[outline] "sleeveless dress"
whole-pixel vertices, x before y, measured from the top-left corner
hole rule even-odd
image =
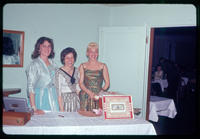
[[[103,77],[103,69],[99,70],[91,70],[84,68],[84,84],[86,88],[90,90],[97,95],[98,95],[101,89],[102,89]],[[80,102],[80,110],[85,111],[92,111],[94,109],[98,109],[99,107],[99,101],[93,100],[90,99],[88,94],[82,90],[81,91],[79,94]]]

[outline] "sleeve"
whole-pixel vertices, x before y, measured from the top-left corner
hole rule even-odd
[[[27,80],[27,90],[29,95],[30,92],[35,93],[34,91],[35,85],[37,81],[38,77],[38,68],[37,68],[35,63],[33,61],[28,67],[26,70]]]
[[[76,90],[79,92],[81,90],[79,85],[80,73],[77,69],[77,78],[78,80],[76,86]]]
[[[50,59],[51,63],[55,69],[56,70],[58,70],[59,69],[57,65],[54,60],[51,59],[51,61]]]
[[[161,79],[163,79],[163,71],[161,71]]]
[[[59,70],[56,70],[55,77],[55,83],[56,89],[58,96],[61,96],[61,86],[62,82],[60,72],[59,74]]]

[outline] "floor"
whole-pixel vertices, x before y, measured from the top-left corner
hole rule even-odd
[[[197,113],[198,115],[197,106],[197,96],[193,93],[195,92],[192,92],[179,99],[179,105],[176,104],[177,112],[177,114],[175,118],[173,119],[162,116],[159,116],[159,121],[157,122],[153,122],[149,121],[154,125],[154,127],[157,133],[157,135],[187,135],[200,134],[198,133],[197,132],[197,123],[200,121],[197,121]]]

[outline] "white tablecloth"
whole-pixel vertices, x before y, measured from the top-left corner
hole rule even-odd
[[[135,119],[107,119],[105,120],[103,116],[97,117],[86,117],[82,116],[77,113],[73,112],[69,113],[67,112],[61,113],[63,112],[49,112],[44,115],[33,115],[30,120],[26,125],[22,126],[15,126],[3,125],[3,130],[5,134],[30,134],[39,135],[43,134],[48,135],[156,135],[155,129],[151,123],[135,116]],[[57,116],[59,115],[59,114],[65,116],[63,117]]]
[[[183,86],[187,85],[189,79],[186,77],[181,77],[182,81],[181,82],[182,87]]]
[[[164,92],[164,88],[167,88],[168,87],[168,83],[167,79],[163,79],[159,80],[155,80],[151,82],[154,83],[159,83],[161,87],[162,91],[163,92]]]
[[[165,116],[170,118],[174,118],[175,117],[177,113],[176,108],[174,102],[174,100],[172,99],[162,97],[154,96],[150,96],[150,105],[149,116],[149,120],[156,122],[158,121],[158,117],[159,115],[161,116]]]

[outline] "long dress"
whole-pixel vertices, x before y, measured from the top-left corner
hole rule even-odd
[[[63,70],[61,68],[56,71],[56,80],[55,80],[58,96],[61,96],[63,101],[64,111],[70,112],[74,112],[78,111],[80,107],[80,103],[79,98],[76,92],[78,91],[79,93],[80,89],[78,82],[79,78],[78,76],[78,72],[77,68],[74,68],[74,72],[71,76]]]
[[[84,84],[86,88],[90,90],[97,95],[99,94],[99,93],[102,88],[103,78],[103,69],[99,70],[91,70],[84,68]],[[89,99],[89,95],[85,92],[82,89],[79,95],[80,101],[80,110],[85,111],[92,111],[94,109],[98,109],[99,107],[99,101]]]
[[[55,73],[56,67],[52,60],[50,59],[49,58],[50,65],[48,66],[47,67],[43,60],[39,57],[35,59],[34,59],[27,68],[26,70],[27,80],[27,85],[28,97],[30,92],[31,92],[35,94],[35,104],[37,109],[45,110],[50,111],[58,111],[59,109],[58,100],[55,85]],[[28,103],[30,106],[30,102],[28,98]]]

